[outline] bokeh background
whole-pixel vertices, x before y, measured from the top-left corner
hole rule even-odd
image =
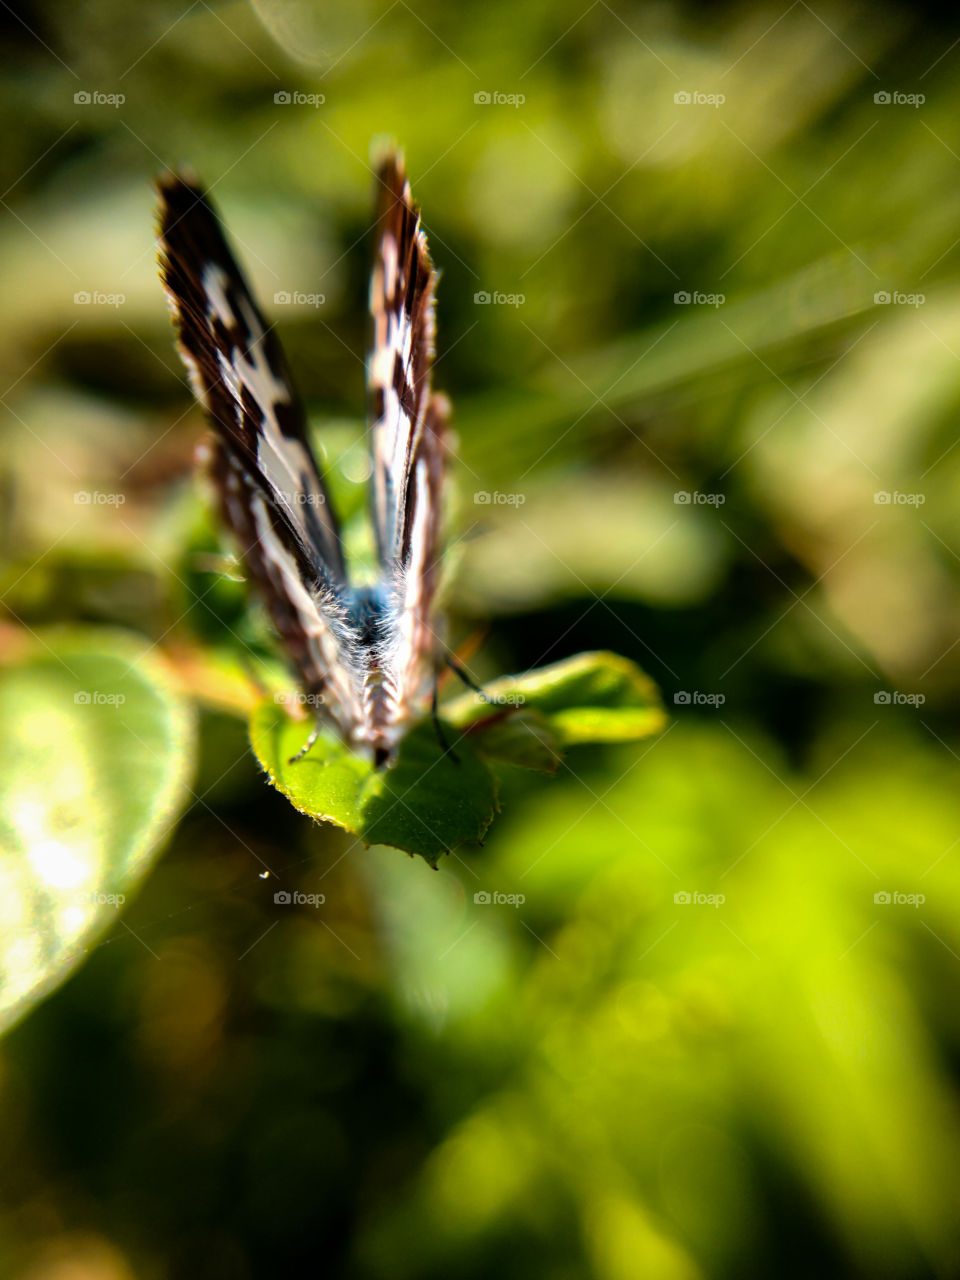
[[[139,889],[64,985],[14,1026],[0,1045],[0,1274],[23,1280],[233,1280],[284,1275],[416,1280],[445,1276],[676,1280],[775,1275],[942,1277],[960,1274],[960,850],[957,779],[960,337],[960,25],[928,8],[882,4],[649,5],[559,0],[446,6],[431,0],[73,3],[2,6],[4,147],[0,159],[2,638],[5,659],[100,628],[130,632],[177,678],[200,723],[184,809]],[[191,165],[210,187],[287,350],[345,504],[360,501],[373,138],[401,141],[441,275],[437,380],[457,406],[450,633],[481,680],[601,647],[635,658],[662,688],[670,726],[642,746],[571,752],[557,779],[504,775],[501,814],[484,847],[460,849],[438,871],[303,819],[261,777],[246,744],[241,685],[208,673],[270,643],[221,554],[192,458],[205,427],[187,392],[155,272],[151,180],[165,165]],[[58,733],[27,685],[4,703],[3,736],[44,752]],[[276,885],[325,896],[321,908],[277,906]],[[53,765],[43,780],[52,807],[63,779]],[[474,901],[493,892],[524,897],[519,906]]]

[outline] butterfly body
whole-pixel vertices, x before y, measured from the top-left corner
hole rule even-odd
[[[223,235],[218,218],[204,192],[194,183],[172,174],[160,181],[160,271],[178,327],[180,349],[192,387],[214,430],[211,469],[223,519],[238,542],[247,573],[260,593],[320,726],[334,729],[351,748],[381,765],[388,762],[431,691],[439,648],[434,605],[439,570],[441,514],[449,402],[431,390],[434,272],[400,157],[392,152],[378,169],[377,249],[371,287],[374,342],[367,366],[371,400],[372,514],[378,552],[376,578],[371,584],[355,583],[347,567],[336,517],[309,441],[304,413],[276,336],[265,321]]]
[[[368,652],[375,651],[387,637],[389,628],[388,619],[388,600],[384,588],[378,584],[373,586],[349,588],[345,594],[344,604],[352,626],[356,631],[361,648]]]

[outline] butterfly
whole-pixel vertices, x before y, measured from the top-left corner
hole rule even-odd
[[[373,337],[367,364],[372,462],[370,493],[378,572],[371,583],[356,582],[347,566],[339,526],[308,438],[306,416],[273,326],[266,323],[228,244],[213,204],[196,181],[172,172],[159,179],[159,264],[190,384],[214,431],[210,467],[223,519],[239,546],[244,568],[263,601],[317,719],[295,762],[308,752],[323,729],[332,729],[349,748],[381,767],[393,761],[399,743],[430,695],[436,721],[437,620],[434,615],[441,555],[441,522],[448,449],[449,400],[433,390],[436,274],[400,153],[391,149],[378,164],[375,255],[370,290]]]

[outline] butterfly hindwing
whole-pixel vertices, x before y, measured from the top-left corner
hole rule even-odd
[[[228,445],[219,440],[214,443],[210,469],[219,494],[221,513],[239,546],[246,570],[257,587],[318,719],[330,722],[345,738],[350,736],[359,716],[353,630],[347,613],[337,595],[319,583],[311,584],[297,548],[276,508],[267,502],[260,487]]]

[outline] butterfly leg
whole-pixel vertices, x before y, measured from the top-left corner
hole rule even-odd
[[[309,752],[316,742],[320,733],[320,726],[317,722],[312,729],[308,738],[305,744],[295,755],[289,758],[288,764],[292,764],[298,762]]]
[[[490,699],[481,686],[476,683],[462,665],[451,654],[446,654],[444,660],[446,664],[459,678],[466,686],[478,694],[484,702],[490,702]]]
[[[449,755],[455,764],[459,764],[460,760],[447,740],[438,716],[438,692],[437,681],[435,677],[431,702],[431,714],[437,739],[445,755]]]

